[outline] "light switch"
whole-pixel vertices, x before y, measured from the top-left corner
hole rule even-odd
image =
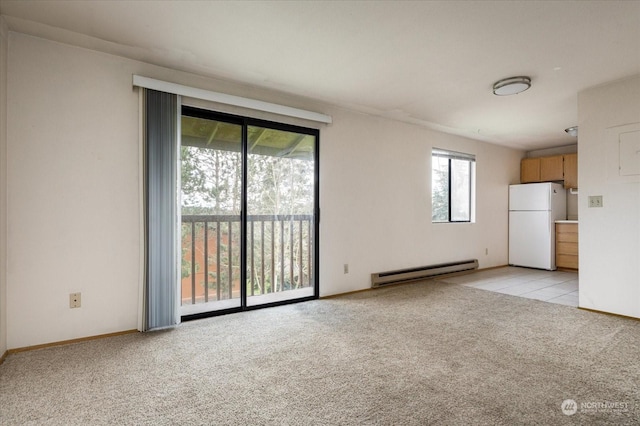
[[[600,194],[596,196],[588,196],[588,199],[589,207],[603,207],[603,198]]]

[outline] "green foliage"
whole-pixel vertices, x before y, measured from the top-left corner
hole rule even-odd
[[[225,216],[235,216],[231,237],[227,222],[218,222],[219,231],[210,222],[209,237],[208,276],[206,281],[210,297],[228,298],[230,288],[239,289],[240,241],[239,217],[241,201],[242,179],[242,161],[240,152],[228,150],[189,146],[182,146],[181,151],[181,203],[183,215]],[[297,288],[310,283],[310,270],[308,248],[310,237],[305,221],[302,231],[296,221],[293,227],[293,235],[289,221],[281,229],[279,220],[272,223],[264,222],[264,232],[257,221],[253,236],[254,251],[250,246],[247,262],[247,294],[261,294]],[[297,159],[284,156],[249,154],[247,161],[247,199],[249,215],[312,215],[314,204],[314,163],[308,155],[306,159]],[[182,262],[182,278],[191,277],[191,261],[183,256],[191,250],[184,247],[191,244],[191,223],[182,226],[183,257]],[[203,253],[204,222],[196,222],[194,231],[197,251],[196,272],[205,270],[201,265]],[[201,286],[205,285],[204,275],[200,274],[198,281]],[[249,269],[252,262],[254,266],[254,273]],[[231,255],[228,248],[230,242],[232,246]],[[228,264],[232,265],[230,277]],[[300,251],[301,239],[304,249]],[[281,268],[282,263],[285,270],[283,275]],[[218,265],[218,243],[220,249]]]
[[[442,164],[441,159],[436,157],[432,157],[432,222],[447,222],[449,219],[449,197],[448,193],[449,179],[448,166]]]

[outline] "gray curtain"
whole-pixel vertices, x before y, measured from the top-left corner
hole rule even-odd
[[[145,310],[143,330],[149,330],[173,326],[178,323],[178,310],[177,299],[178,295],[177,234],[178,225],[177,204],[177,130],[178,126],[177,95],[144,89],[145,121],[145,210],[146,214],[145,229],[145,261],[146,265],[145,282]]]

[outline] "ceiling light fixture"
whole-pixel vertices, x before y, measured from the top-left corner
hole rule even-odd
[[[498,96],[506,96],[511,95],[518,94],[530,88],[531,86],[531,81],[530,77],[522,76],[512,77],[500,80],[493,85],[493,93]]]
[[[573,137],[577,137],[578,133],[578,126],[573,126],[566,129],[565,130],[566,133]]]

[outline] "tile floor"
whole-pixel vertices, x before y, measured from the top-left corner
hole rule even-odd
[[[452,277],[443,279],[443,281],[495,292],[560,304],[576,307],[578,306],[578,272],[548,271],[510,266],[502,268],[492,269],[471,274]]]

